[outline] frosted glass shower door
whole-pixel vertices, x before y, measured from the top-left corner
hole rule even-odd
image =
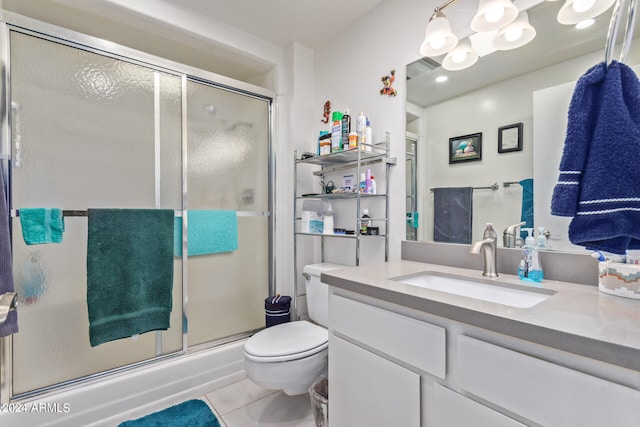
[[[187,168],[187,210],[230,210],[238,212],[238,249],[230,252],[190,256],[187,263],[188,281],[188,342],[190,346],[221,339],[264,327],[264,298],[268,297],[270,278],[270,219],[269,174],[270,144],[269,117],[270,105],[269,101],[194,81],[187,81],[187,121],[188,140]]]
[[[10,36],[10,54],[12,118],[12,166],[11,170],[12,208],[60,208],[68,210],[85,210],[89,208],[145,208],[182,209],[181,102],[181,77],[13,30]],[[91,347],[89,342],[86,279],[87,217],[66,217],[63,242],[59,244],[25,245],[19,218],[12,219],[14,272],[19,299],[19,333],[13,336],[13,394],[17,395],[182,350],[182,265],[180,257],[174,261],[173,304],[169,330],[161,332],[161,340],[156,340],[156,331]]]

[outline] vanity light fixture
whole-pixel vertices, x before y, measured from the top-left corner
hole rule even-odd
[[[487,32],[496,30],[509,24],[515,20],[518,15],[518,9],[511,0],[480,0],[478,11],[471,21],[471,29],[476,32]]]
[[[608,10],[615,2],[615,0],[566,0],[557,15],[558,22],[565,25],[573,25],[585,20],[596,17]]]
[[[591,26],[595,23],[595,19],[591,18],[578,22],[575,26],[575,28],[579,30],[587,28]]]
[[[525,11],[521,11],[515,21],[508,25],[500,29],[493,41],[493,46],[498,50],[509,50],[521,47],[530,42],[536,36],[536,31],[530,24],[528,18],[528,13]]]
[[[458,0],[451,0],[442,6],[435,9],[433,14],[430,19],[425,32],[425,38],[420,48],[420,55],[430,57],[441,55],[446,53],[458,44],[458,38],[451,30],[450,24],[445,14],[441,10]]]
[[[442,67],[447,70],[454,71],[461,70],[470,67],[478,61],[479,55],[473,48],[468,38],[458,42],[458,45],[447,54],[442,63]]]

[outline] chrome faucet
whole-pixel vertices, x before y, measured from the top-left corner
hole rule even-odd
[[[17,294],[14,292],[7,292],[7,293],[0,295],[0,325],[2,325],[6,322],[9,312],[15,310],[17,305]]]
[[[525,221],[519,223],[508,226],[503,232],[503,246],[509,248],[522,247],[523,243],[524,243],[522,239],[518,234],[518,230],[522,225],[526,225]]]
[[[476,242],[472,244],[470,252],[474,254],[479,254],[483,250],[484,260],[484,269],[482,275],[493,278],[498,277],[497,268],[497,235],[491,223],[488,222],[483,234],[483,240]]]

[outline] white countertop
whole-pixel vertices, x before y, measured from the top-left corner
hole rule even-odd
[[[389,279],[429,271],[471,278],[475,280],[486,280],[479,271],[403,260],[399,261],[334,270],[322,274],[322,280],[330,285],[482,328],[631,369],[640,371],[640,301],[602,293],[596,286],[570,283],[544,279],[542,283],[528,284],[514,275],[501,274],[497,281],[519,287],[532,287],[554,291],[552,296],[530,308],[518,308],[409,285]]]

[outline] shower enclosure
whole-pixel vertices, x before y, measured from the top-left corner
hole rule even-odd
[[[10,197],[14,278],[19,298],[19,333],[1,340],[0,395],[3,402],[28,396],[195,351],[242,337],[264,326],[263,300],[273,287],[272,228],[272,96],[271,92],[66,31],[62,39],[47,25],[45,31],[6,23],[2,24],[2,60],[4,65],[2,167]],[[176,233],[176,245],[183,250],[174,257],[173,303],[169,330],[144,334],[91,347],[89,343],[86,290],[87,212],[89,208],[153,208],[174,210],[183,237]],[[238,216],[238,250],[188,257],[188,210],[232,210]],[[18,211],[25,208],[61,208],[65,211],[63,243],[25,245]]]

